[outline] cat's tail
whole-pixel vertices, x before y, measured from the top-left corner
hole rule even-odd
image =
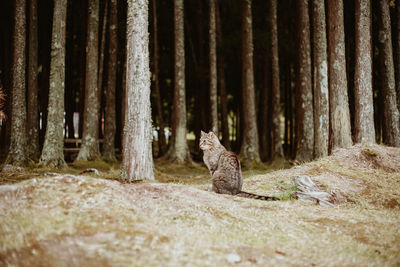
[[[279,200],[279,198],[271,196],[264,196],[255,194],[242,191],[240,191],[236,196],[242,197],[255,199],[269,201],[275,201]]]

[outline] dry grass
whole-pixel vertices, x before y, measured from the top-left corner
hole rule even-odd
[[[44,175],[39,172],[30,172],[31,179],[17,183],[0,186],[0,265],[23,266],[225,266],[233,265],[248,266],[304,265],[341,266],[400,266],[400,149],[396,149],[373,145],[359,145],[347,150],[338,150],[333,156],[290,169],[254,175],[255,170],[247,170],[244,189],[256,193],[272,195],[287,195],[294,190],[292,178],[298,175],[308,175],[322,187],[341,196],[340,204],[333,208],[317,206],[312,203],[293,200],[268,202],[217,194],[204,190],[209,183],[208,172],[200,165],[176,166],[163,162],[156,162],[158,182],[143,181],[135,184],[123,184],[114,180],[118,173],[117,165],[100,171],[100,176],[108,179],[68,174]],[[269,166],[255,172],[268,171]]]

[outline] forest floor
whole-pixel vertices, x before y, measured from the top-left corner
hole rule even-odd
[[[118,182],[118,165],[96,162],[91,166],[82,163],[73,165],[59,173],[34,167],[22,170],[4,169],[0,177],[0,265],[11,266],[246,266],[400,266],[400,149],[368,144],[335,151],[332,156],[290,168],[272,171],[285,165],[281,162],[244,171],[244,190],[260,194],[278,196],[282,201],[263,201],[216,194],[207,190],[210,180],[208,172],[202,164],[179,166],[161,161],[156,162],[156,181],[143,181],[131,184]],[[297,189],[292,179],[300,175],[307,175],[323,189],[335,195],[336,207],[322,207],[313,202],[295,200],[289,196]],[[78,174],[87,167],[96,167],[101,172]]]

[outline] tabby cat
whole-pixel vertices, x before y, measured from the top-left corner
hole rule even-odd
[[[251,198],[270,201],[279,199],[275,197],[263,196],[241,191],[243,183],[240,162],[236,154],[226,150],[224,146],[219,141],[217,136],[212,132],[206,133],[201,130],[200,147],[204,153],[203,159],[210,172],[212,179],[212,190],[217,193],[234,195],[242,197]]]

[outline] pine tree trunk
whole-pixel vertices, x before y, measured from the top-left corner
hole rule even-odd
[[[217,105],[218,107],[217,86],[217,62],[216,39],[216,0],[209,0],[210,9],[209,30],[209,50],[210,72],[210,82],[209,86],[210,94],[210,114],[211,128],[214,133],[218,136],[218,110]]]
[[[15,3],[14,26],[14,42],[13,57],[12,80],[11,114],[11,134],[10,147],[6,162],[13,165],[24,165],[26,162],[26,146],[27,142],[26,131],[26,107],[25,84],[25,67],[26,61],[25,57],[26,37],[26,0],[16,0]]]
[[[259,117],[258,126],[259,138],[260,156],[262,161],[267,161],[271,159],[271,96],[271,63],[270,49],[267,49],[264,61],[265,65],[264,70],[263,84],[260,92],[259,109]],[[267,33],[267,44],[269,43],[269,39],[270,33]]]
[[[218,53],[217,51],[217,62],[218,74],[217,72],[218,80],[218,84],[220,95],[220,108],[221,106],[220,112],[221,124],[222,140],[222,144],[226,149],[230,150],[231,148],[229,135],[228,112],[227,95],[226,91],[225,72],[225,60],[224,51],[220,48]],[[216,17],[216,38],[218,46],[222,46],[222,28],[220,15],[218,3],[215,5]]]
[[[271,132],[272,158],[277,157],[282,157],[283,155],[281,135],[281,122],[280,115],[281,117],[280,102],[280,74],[279,65],[278,42],[277,13],[277,0],[269,0],[269,12],[268,16],[269,20],[269,27],[271,47],[271,86],[272,116],[271,125],[272,127]]]
[[[89,0],[87,37],[86,58],[86,70],[85,93],[85,102],[84,107],[83,122],[82,145],[76,160],[93,160],[99,156],[99,144],[98,140],[99,132],[99,113],[100,105],[99,101],[98,74],[98,41],[99,19],[99,0]]]
[[[143,179],[154,179],[152,152],[152,127],[151,122],[150,85],[151,87],[149,64],[149,59],[148,18],[148,0],[131,0],[128,2],[127,33],[127,77],[125,121],[123,141],[123,158],[121,166],[121,179],[128,181]]]
[[[308,1],[302,0],[297,2],[297,24],[298,44],[297,57],[298,55],[297,80],[296,84],[297,88],[296,115],[297,139],[296,159],[301,162],[305,161],[309,161],[313,159],[314,141],[314,131],[313,108],[313,98],[312,93],[310,43],[310,26]]]
[[[397,55],[396,53],[397,61],[397,84],[396,88],[397,92],[397,107],[400,113],[400,1],[396,1],[396,5],[397,23]]]
[[[169,152],[168,153],[168,157],[172,160],[182,163],[190,161],[190,156],[186,138],[186,109],[185,86],[185,65],[184,30],[184,5],[183,0],[174,0],[174,33],[175,31],[174,40],[174,51],[175,49],[174,58],[175,65],[174,74],[175,79],[174,82],[174,94],[172,116],[172,138]]]
[[[324,157],[328,155],[329,135],[329,101],[328,78],[327,47],[325,13],[325,7],[324,0],[312,0],[313,12],[313,39],[314,75],[314,150],[314,154],[316,158]]]
[[[256,114],[254,82],[253,61],[253,42],[252,23],[251,0],[242,0],[242,7],[242,95],[243,117],[243,132],[240,156],[249,163],[253,161],[258,162],[260,161],[259,150],[259,145]]]
[[[27,111],[28,109],[27,118],[27,139],[28,157],[36,162],[38,160],[40,155],[39,146],[39,120],[38,97],[38,28],[37,5],[37,0],[31,0],[29,8],[29,42],[28,77],[28,88]]]
[[[384,115],[383,120],[383,139],[384,143],[391,146],[400,147],[399,111],[397,105],[395,86],[394,68],[392,48],[391,26],[389,4],[387,0],[379,0],[379,10],[378,14],[379,22],[379,42],[380,46],[381,74],[382,79],[381,84],[382,88],[383,110]]]
[[[374,111],[373,100],[372,77],[372,72],[371,27],[371,8],[369,0],[355,0],[355,20],[356,24],[355,31],[355,75],[354,79],[355,115],[355,121],[354,125],[355,129],[355,142],[359,143],[364,142],[370,142],[375,143]]]
[[[117,70],[117,59],[118,37],[118,15],[117,0],[110,0],[110,9],[109,32],[109,41],[108,54],[107,69],[108,67],[107,76],[106,99],[104,131],[103,158],[111,160],[116,160],[115,153],[115,145],[116,123],[116,92]]]
[[[165,126],[163,116],[163,108],[160,89],[159,78],[159,65],[158,32],[157,8],[156,0],[152,0],[153,2],[153,25],[154,47],[154,64],[155,86],[156,101],[157,109],[157,114],[159,130],[159,147],[158,156],[162,156],[166,151],[166,139],[164,131]]]
[[[343,5],[343,0],[338,0],[336,1],[327,1],[328,9],[328,39],[329,43],[328,47],[329,73],[330,111],[331,137],[332,150],[338,147],[348,147],[352,145],[351,130],[347,86],[346,66],[345,47],[344,28]]]
[[[63,131],[64,110],[65,66],[66,25],[67,0],[57,0],[54,5],[53,24],[50,72],[50,82],[48,108],[47,125],[44,144],[40,160],[43,165],[58,168],[65,166],[63,151],[64,142]]]

